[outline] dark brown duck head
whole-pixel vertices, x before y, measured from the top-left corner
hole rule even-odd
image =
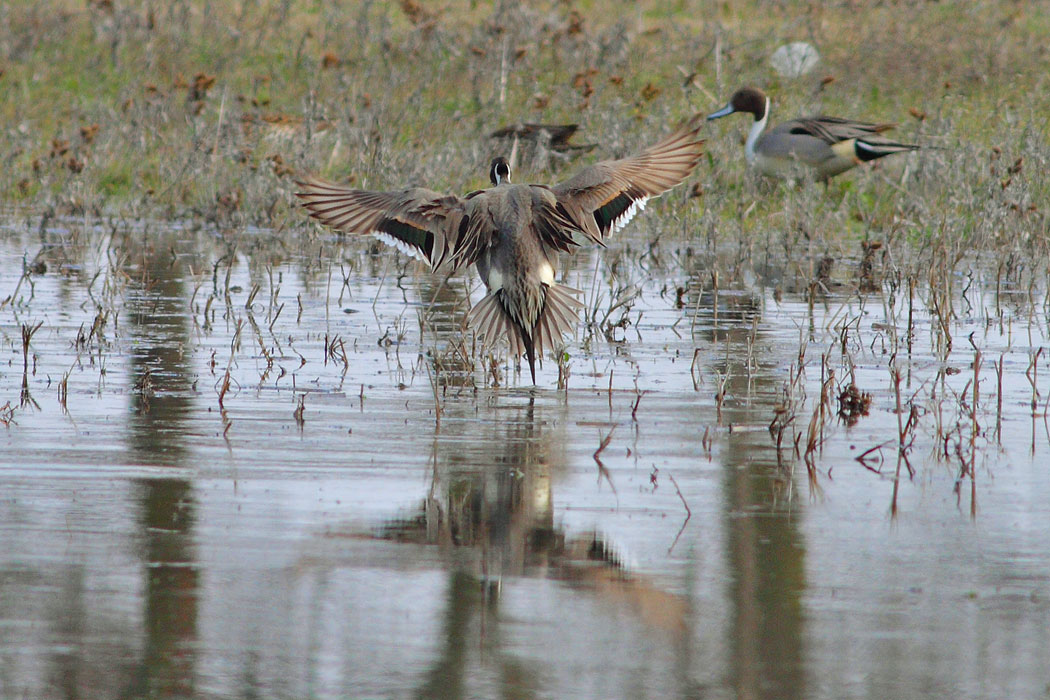
[[[763,91],[756,87],[748,86],[738,90],[732,95],[728,104],[721,109],[707,116],[708,121],[723,117],[736,112],[749,113],[754,116],[755,121],[762,121],[767,115],[769,103],[768,98]]]

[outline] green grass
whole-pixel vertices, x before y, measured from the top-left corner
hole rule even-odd
[[[707,133],[708,156],[696,177],[705,195],[676,213],[691,227],[717,229],[718,240],[794,240],[799,229],[825,246],[885,234],[919,242],[944,233],[928,221],[944,219],[968,245],[1027,239],[1046,232],[1050,87],[1045,69],[1050,16],[1006,0],[972,3],[677,2],[508,4],[499,9],[467,0],[434,6],[390,1],[338,8],[314,1],[248,3],[233,9],[198,1],[125,6],[55,0],[3,10],[0,44],[11,47],[0,77],[1,190],[10,201],[42,209],[72,202],[117,214],[227,217],[234,223],[301,223],[290,195],[295,173],[318,172],[385,189],[411,182],[459,192],[484,184],[484,164],[499,146],[483,136],[492,129],[517,121],[578,122],[577,142],[601,144],[584,162],[630,151],[664,133],[682,116],[720,107],[733,89],[748,82],[762,86],[774,99],[774,120],[817,112],[899,123],[898,137],[932,146],[917,157],[896,157],[835,179],[827,190],[756,181],[745,169],[740,141],[748,126],[744,117],[713,122]],[[767,59],[780,43],[812,40],[823,55],[816,73],[796,80],[775,77]],[[197,74],[214,77],[214,85],[194,97],[192,87]],[[523,174],[518,178],[552,181],[567,168]],[[221,195],[236,190],[241,194],[234,211],[222,210]],[[98,123],[100,132],[90,143],[80,136],[80,127]],[[50,157],[55,139],[69,143],[66,157]],[[282,132],[263,118],[290,117]],[[69,156],[85,163],[80,172],[71,172]],[[276,173],[271,157],[279,156],[285,168]],[[1007,172],[1020,157],[1020,172]]]

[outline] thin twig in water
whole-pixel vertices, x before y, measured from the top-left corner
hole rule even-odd
[[[881,453],[882,448],[894,443],[896,441],[892,439],[882,442],[870,448],[855,458],[855,461],[859,462],[863,467],[877,474],[881,474],[881,467],[876,469],[868,464],[867,460],[867,456],[874,452],[878,451],[880,462],[883,461]]]
[[[429,362],[426,362],[425,365],[427,370],[428,378],[432,387],[434,397],[435,415],[435,427],[440,428],[442,412],[443,408],[441,402],[438,387],[438,376],[432,370]]]
[[[676,489],[676,492],[682,502],[687,514],[687,522],[691,515],[691,510],[682,493],[679,486],[671,473],[667,473],[668,478],[671,480]]]
[[[607,447],[611,440],[615,429],[612,429],[607,435],[603,437],[598,448],[592,455],[598,467],[599,473],[599,484],[603,476],[612,489],[618,500],[618,493],[608,470],[601,461],[600,456],[601,452]]]
[[[993,361],[997,377],[997,398],[996,421],[995,433],[997,443],[1001,445],[1002,417],[1002,407],[1003,403],[1002,388],[1004,354],[1002,352],[998,362]]]
[[[649,391],[643,390],[637,393],[636,399],[632,408],[631,416],[633,421],[637,422],[637,412],[641,398]]]
[[[982,364],[983,356],[980,350],[973,342],[973,332],[969,337],[969,341],[975,352],[973,364],[974,375],[972,385],[971,424],[970,447],[970,461],[969,470],[971,493],[970,515],[972,520],[976,518],[976,488],[975,477],[977,454],[976,440],[980,430],[978,420],[979,388],[979,374]]]
[[[668,550],[668,555],[673,550],[686,526],[691,518],[691,510],[682,493],[674,477],[668,471],[667,476],[675,487],[677,494],[681,500],[686,511],[687,515],[681,527]]]

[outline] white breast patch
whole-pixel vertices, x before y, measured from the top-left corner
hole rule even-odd
[[[494,267],[490,267],[487,277],[486,283],[490,291],[496,291],[503,288],[503,275]]]
[[[539,273],[540,281],[549,286],[553,285],[555,280],[553,267],[547,262],[545,261],[540,264]]]

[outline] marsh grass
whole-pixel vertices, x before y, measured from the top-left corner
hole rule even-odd
[[[0,141],[5,161],[0,183],[8,201],[39,208],[211,220],[223,224],[306,228],[289,196],[295,174],[313,172],[380,189],[421,182],[438,189],[465,191],[484,184],[484,163],[498,145],[484,137],[496,127],[517,121],[580,122],[587,140],[601,144],[592,158],[622,155],[650,140],[693,111],[710,111],[741,83],[761,84],[775,98],[774,119],[819,111],[901,123],[899,137],[937,147],[835,180],[827,193],[754,182],[744,169],[738,143],[747,127],[744,118],[711,126],[708,165],[698,175],[705,195],[682,215],[685,232],[712,225],[722,239],[767,237],[854,238],[892,230],[919,241],[942,235],[938,224],[973,243],[1045,231],[1047,104],[1044,37],[1050,32],[1050,18],[1028,3],[985,2],[956,4],[853,2],[685,3],[673,8],[656,2],[603,4],[447,3],[435,9],[411,2],[367,2],[345,9],[307,2],[269,2],[231,6],[172,1],[158,4],[54,2],[4,8],[0,44],[6,51],[0,106],[6,128]],[[817,74],[796,80],[775,78],[767,57],[778,44],[795,38],[814,42],[824,57]],[[535,172],[519,177],[547,181],[561,172]],[[864,28],[892,26],[898,31],[870,32]]]

